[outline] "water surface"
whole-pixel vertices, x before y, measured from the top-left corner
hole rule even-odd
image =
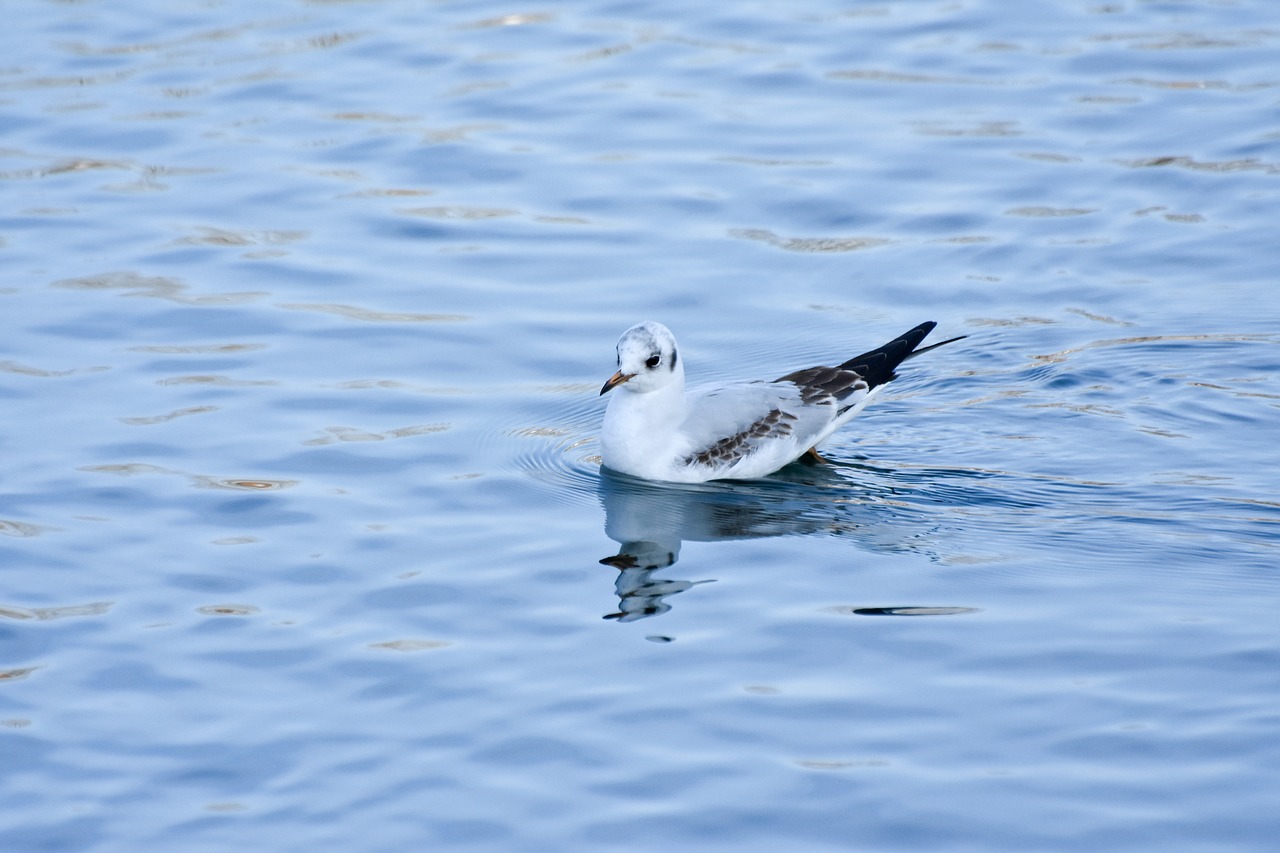
[[[574,4],[268,2],[27,4],[0,36],[0,455],[0,848],[18,850],[258,849],[1265,850],[1275,843],[1280,742],[1278,378],[1276,28],[1264,2],[993,3]],[[601,473],[596,437],[616,336],[639,319],[662,320],[678,335],[691,381],[767,377],[863,351],[928,318],[969,339],[907,364],[894,388],[827,446],[831,466],[792,468],[760,483],[660,487]]]

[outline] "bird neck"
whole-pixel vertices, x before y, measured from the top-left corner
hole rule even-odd
[[[643,422],[650,426],[662,426],[678,424],[683,421],[686,411],[684,380],[682,367],[677,366],[676,374],[668,384],[651,391],[640,393],[633,392],[623,389],[616,403],[621,407],[630,410],[636,418],[636,422]]]
[[[659,457],[663,455],[674,431],[686,418],[686,405],[682,370],[679,376],[667,385],[651,391],[638,393],[621,388],[615,389],[605,414],[604,434],[606,443],[613,451],[634,459]]]

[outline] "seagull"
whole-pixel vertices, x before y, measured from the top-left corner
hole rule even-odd
[[[819,366],[798,370],[771,381],[741,381],[686,390],[684,368],[673,333],[663,324],[646,320],[625,331],[617,343],[617,371],[604,383],[599,395],[614,391],[604,416],[601,437],[603,464],[608,469],[645,480],[692,483],[723,479],[759,479],[806,455],[813,462],[824,461],[815,448],[860,412],[895,375],[895,369],[907,359],[966,337],[960,336],[916,349],[937,323],[924,322],[894,340],[833,367]]]

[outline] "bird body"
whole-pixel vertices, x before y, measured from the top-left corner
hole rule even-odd
[[[811,451],[864,408],[894,375],[895,368],[908,358],[960,338],[916,349],[936,324],[925,322],[891,342],[833,367],[820,366],[796,371],[772,381],[743,381],[685,391],[684,365],[672,334],[663,324],[645,321],[627,330],[617,343],[618,370],[603,386],[600,394],[616,389],[604,415],[601,439],[604,466],[616,471],[651,481],[700,482],[717,479],[757,479],[768,475]]]

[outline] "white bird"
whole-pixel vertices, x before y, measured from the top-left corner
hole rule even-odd
[[[936,323],[925,322],[884,345],[832,367],[820,366],[795,371],[772,381],[742,381],[685,391],[684,367],[673,335],[663,324],[643,321],[627,330],[617,343],[617,371],[605,382],[600,394],[617,389],[606,408],[601,435],[603,463],[609,469],[647,480],[694,483],[720,479],[752,479],[764,477],[807,454],[821,462],[815,447],[862,410],[895,375],[894,371],[904,360],[965,337],[961,336],[917,350]]]

